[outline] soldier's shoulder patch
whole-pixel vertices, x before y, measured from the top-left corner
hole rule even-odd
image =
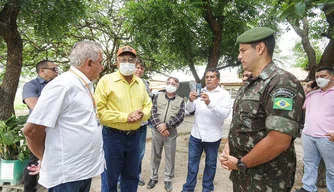
[[[275,99],[274,97],[273,104],[273,109],[278,109],[291,111],[292,109],[293,103],[293,99],[291,98],[286,98],[276,97]]]
[[[270,96],[273,98],[275,98],[279,96],[290,98],[294,98],[296,95],[297,94],[293,91],[289,89],[285,88],[279,88],[270,93]]]

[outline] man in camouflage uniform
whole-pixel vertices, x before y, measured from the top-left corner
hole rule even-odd
[[[227,143],[221,156],[220,161],[223,167],[229,170],[232,170],[230,178],[233,183],[233,192],[240,192],[247,191],[256,192],[270,191],[277,192],[290,191],[293,185],[296,166],[296,157],[293,142],[298,135],[300,123],[302,115],[302,107],[305,97],[303,89],[298,80],[291,74],[283,70],[275,65],[272,60],[273,51],[275,46],[275,39],[273,35],[275,31],[269,28],[263,27],[259,27],[248,30],[237,38],[239,45],[239,54],[238,58],[241,62],[244,70],[252,72],[252,76],[248,80],[238,91],[233,108],[234,111]]]

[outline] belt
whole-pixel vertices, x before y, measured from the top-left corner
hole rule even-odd
[[[105,126],[106,129],[112,131],[120,133],[127,135],[131,135],[136,133],[136,131],[137,133],[139,129],[126,131],[125,130],[121,130],[114,128]]]

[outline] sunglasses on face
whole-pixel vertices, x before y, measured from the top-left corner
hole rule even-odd
[[[52,67],[54,68],[42,68],[44,69],[48,69],[53,71],[54,72],[58,72],[59,71],[57,67]]]

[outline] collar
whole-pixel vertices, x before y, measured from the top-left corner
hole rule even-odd
[[[40,84],[48,83],[47,82],[47,81],[41,77],[39,76],[37,76],[37,79]]]
[[[320,88],[316,90],[309,92],[306,96],[306,98],[316,93],[327,93],[333,91],[334,91],[334,85],[333,87],[325,91],[322,91]]]
[[[172,98],[171,96],[171,98],[167,96],[167,92],[165,90],[165,98],[168,100],[175,100],[176,96],[176,92]]]
[[[80,71],[80,70],[73,66],[71,66],[70,69],[72,70],[78,75],[85,81],[86,81],[86,83],[89,85],[93,83]],[[79,77],[80,82],[84,85],[85,85],[85,82],[82,82],[82,81]]]
[[[275,69],[276,67],[273,61],[270,62],[270,63],[265,66],[265,67],[259,75],[258,78],[260,78],[264,80],[268,79],[271,75]]]
[[[203,90],[205,90],[207,92],[212,92],[210,93],[217,92],[221,92],[222,90],[222,88],[218,85],[214,90],[210,91],[208,91],[207,87],[204,87]]]
[[[127,82],[124,77],[120,72],[118,69],[115,73],[116,73],[115,83],[116,82],[122,80],[125,82]],[[131,84],[135,82],[138,83],[139,83],[138,80],[141,79],[134,75],[132,76],[132,80]]]

